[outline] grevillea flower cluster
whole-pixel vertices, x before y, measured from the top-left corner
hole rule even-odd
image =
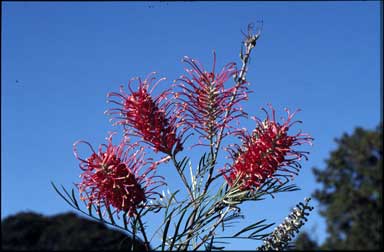
[[[281,251],[289,245],[289,243],[295,235],[304,224],[307,220],[306,216],[314,209],[309,204],[310,198],[305,198],[304,203],[300,202],[285,219],[280,225],[276,227],[270,235],[264,239],[264,244],[256,250],[261,251]]]
[[[232,77],[238,74],[235,63],[229,63],[223,67],[220,73],[215,73],[216,57],[214,52],[214,59],[212,71],[206,71],[199,61],[188,57],[184,57],[184,61],[190,65],[192,69],[185,69],[190,76],[183,75],[177,80],[181,81],[178,85],[182,91],[178,94],[179,105],[181,108],[181,114],[184,123],[196,130],[201,136],[207,139],[211,139],[216,136],[219,130],[228,127],[229,122],[245,114],[238,105],[240,101],[247,99],[247,92],[246,82],[242,81],[237,83],[231,87],[225,88],[225,83]]]
[[[271,105],[272,117],[271,119],[266,109],[263,109],[268,117],[263,121],[256,118],[257,125],[252,134],[248,135],[245,131],[242,134],[243,145],[230,150],[233,162],[224,172],[223,174],[228,184],[232,186],[235,180],[241,184],[241,188],[247,190],[256,190],[266,179],[274,176],[278,176],[277,171],[291,173],[296,175],[301,167],[299,160],[306,157],[307,152],[296,150],[292,148],[305,143],[311,144],[312,138],[307,134],[300,132],[294,135],[289,135],[288,132],[291,126],[299,121],[291,121],[297,111],[291,114],[287,109],[288,116],[286,121],[281,124],[275,120],[275,111]]]
[[[135,150],[137,146],[129,144],[123,140],[119,145],[112,145],[112,135],[110,135],[107,144],[100,145],[97,153],[88,142],[82,141],[77,141],[74,145],[74,153],[76,157],[80,162],[80,167],[84,172],[80,175],[82,182],[77,185],[81,196],[81,200],[87,202],[89,208],[93,205],[109,208],[111,205],[118,211],[126,212],[128,216],[132,216],[136,213],[137,209],[143,207],[146,201],[156,194],[155,189],[164,183],[160,177],[155,175],[153,171],[156,169],[156,163],[152,163],[144,159],[144,154],[142,148]],[[84,159],[79,156],[77,148],[79,144],[84,144],[89,147],[92,153],[88,158]]]
[[[109,99],[108,101],[117,104],[117,108],[107,110],[107,114],[115,116],[113,119],[117,119],[116,124],[125,125],[126,129],[133,130],[133,134],[141,137],[144,141],[152,146],[155,151],[160,151],[169,155],[177,153],[183,149],[182,142],[182,133],[177,133],[178,124],[177,121],[177,115],[171,111],[172,104],[171,99],[167,100],[168,95],[171,94],[169,90],[164,91],[156,97],[152,97],[153,90],[164,78],[157,81],[149,91],[150,84],[155,80],[154,73],[152,73],[143,81],[139,78],[134,80],[138,80],[138,88],[135,92],[131,87],[132,80],[128,83],[129,94],[125,93],[121,85],[120,92],[112,92],[107,95]],[[118,97],[119,101],[112,99]]]
[[[250,25],[240,54],[242,65],[237,69],[236,63],[229,63],[216,73],[216,56],[214,52],[212,70],[206,70],[200,62],[190,57],[184,57],[183,61],[187,64],[186,75],[182,75],[164,91],[155,93],[155,88],[166,78],[156,79],[155,73],[149,74],[145,79],[135,78],[130,80],[126,91],[122,85],[118,92],[107,93],[107,100],[115,106],[106,111],[114,125],[123,126],[122,140],[117,145],[112,143],[112,134],[95,150],[90,143],[81,140],[74,143],[74,153],[79,162],[81,183],[75,184],[80,193],[80,199],[85,202],[90,217],[96,218],[93,210],[97,211],[99,220],[125,230],[135,239],[142,239],[148,252],[151,248],[150,243],[159,231],[162,243],[154,249],[186,251],[192,249],[197,252],[203,245],[208,250],[220,249],[215,244],[215,237],[218,227],[226,227],[229,221],[241,218],[240,209],[242,202],[250,200],[257,201],[264,195],[291,190],[294,187],[284,186],[290,180],[280,181],[279,176],[296,176],[301,167],[299,161],[309,153],[296,148],[304,144],[311,144],[312,138],[304,133],[289,134],[290,127],[299,121],[293,121],[294,114],[287,110],[287,118],[280,123],[276,119],[275,110],[269,105],[272,115],[265,108],[266,120],[256,119],[256,128],[250,133],[237,127],[235,123],[248,116],[241,107],[241,102],[247,100],[249,91],[246,76],[250,54],[260,36],[260,32],[254,35]],[[283,224],[278,227],[266,240],[262,250],[283,248],[294,232],[303,225],[302,221],[310,208],[306,204],[299,204]],[[178,190],[162,196],[158,191],[165,183],[164,177],[157,175],[160,165],[171,159],[175,170],[187,192],[187,199],[178,200],[181,194]],[[185,134],[190,129],[197,135],[199,142],[195,144],[207,146],[195,169],[191,159],[186,156],[179,158],[186,142]],[[263,220],[250,225],[230,237],[255,239],[268,236],[257,234],[269,226]],[[222,169],[215,170],[220,161],[219,152],[224,148],[223,139],[228,136],[239,137],[241,143],[229,148],[230,160]],[[143,218],[147,213],[158,213],[164,209],[164,219],[160,226],[156,228],[152,237],[148,236]],[[73,207],[85,213],[79,206],[73,192],[69,194],[64,188],[64,195],[53,185],[56,191]],[[78,153],[79,146],[86,146],[89,153],[83,157]],[[222,185],[212,196],[211,186],[221,181]],[[123,212],[123,227],[114,217],[120,220],[119,212]],[[146,151],[151,151],[153,159],[146,158]],[[163,157],[156,159],[159,152]],[[268,178],[275,178],[270,184]]]

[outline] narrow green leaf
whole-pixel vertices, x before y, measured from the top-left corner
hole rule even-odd
[[[52,181],[51,183],[54,189],[60,196],[62,198],[68,203],[71,207],[76,208],[64,195],[60,192],[54,184]]]
[[[266,221],[266,219],[262,219],[264,220],[259,221],[244,228],[237,233],[232,236],[236,237],[243,233],[256,228],[260,226],[260,224],[261,224]]]
[[[102,216],[101,210],[100,206],[97,206],[97,211],[99,218],[102,222],[105,222],[103,217]]]
[[[241,191],[236,193],[231,193],[226,197],[231,198],[238,198],[247,194],[249,192],[247,191]]]
[[[68,197],[68,198],[72,200],[71,196],[65,188],[65,187],[61,185],[62,189]]]
[[[185,208],[182,212],[182,213],[177,224],[175,228],[174,234],[172,238],[171,244],[170,245],[169,250],[172,251],[173,246],[174,246],[180,225],[183,219],[186,212],[187,212],[187,208]]]
[[[180,168],[181,172],[185,172],[184,171],[189,160],[189,159],[188,157],[184,157],[181,161],[177,163],[178,167]]]
[[[168,201],[166,209],[164,215],[164,219],[168,218],[167,217],[168,212],[172,202],[172,200],[175,198],[176,194],[180,191],[179,190],[175,191],[175,192],[171,194],[171,196]]]
[[[112,224],[115,225],[115,221],[114,221],[112,213],[109,204],[106,208],[109,218]]]
[[[224,218],[224,220],[225,222],[241,218],[244,219],[244,215],[238,214],[232,214],[234,215],[230,215]]]
[[[190,222],[192,217],[193,217],[195,211],[194,209],[188,217],[185,223],[184,227],[184,231],[181,233],[183,234],[187,232],[188,226]]]
[[[74,208],[79,209],[77,202],[75,202],[72,198],[72,197],[65,188],[64,186],[61,186],[63,190],[67,196],[72,202],[74,206]]]
[[[206,170],[206,164],[205,159],[207,155],[207,153],[204,153],[202,157],[200,158],[198,168],[198,173],[199,177],[200,175],[204,175]]]
[[[258,233],[274,225],[274,223],[270,223],[272,224],[268,224],[262,227],[251,233],[248,237],[252,237],[256,235]]]
[[[224,199],[223,202],[229,205],[236,205],[240,203],[241,203],[241,201],[231,200]]]
[[[92,210],[92,206],[88,206],[90,207],[87,207],[89,216],[93,217]]]
[[[124,212],[123,217],[124,229],[128,230],[128,225],[126,215],[127,217],[127,212]]]
[[[72,187],[71,193],[73,200],[73,201],[77,208],[79,208],[79,206],[75,197],[74,190]]]
[[[189,166],[191,181],[192,188],[192,192],[195,192],[196,190],[196,179],[194,175],[193,176],[192,165],[190,162]]]
[[[132,244],[131,248],[132,246],[132,251],[133,251],[137,250],[135,248],[136,242],[135,244],[136,239],[136,235],[137,231],[136,227],[137,225],[137,218],[134,218],[134,219],[132,223]]]
[[[167,219],[165,225],[162,240],[163,238],[162,243],[162,250],[163,252],[165,248],[165,244],[167,241],[167,236],[169,227],[171,220],[171,218],[173,213],[173,211]]]

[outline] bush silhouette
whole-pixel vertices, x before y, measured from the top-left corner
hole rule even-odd
[[[128,251],[131,249],[132,239],[125,234],[119,231],[109,229],[103,224],[86,219],[78,216],[73,213],[66,213],[48,217],[32,212],[22,212],[6,218],[2,221],[2,249],[7,250],[124,250]],[[142,251],[144,247],[141,242],[136,241],[135,246],[135,250]]]

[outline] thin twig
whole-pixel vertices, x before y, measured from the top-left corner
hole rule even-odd
[[[244,55],[242,51],[240,53],[240,57],[242,61],[242,66],[239,74],[235,78],[236,84],[234,90],[230,99],[230,105],[235,99],[239,88],[246,80],[247,67],[252,49],[256,46],[256,42],[260,36],[260,31],[254,35],[248,34],[244,43],[246,50]],[[218,153],[221,143],[223,137],[224,129],[224,124],[220,129],[220,131],[216,140],[216,145],[214,153],[212,156],[212,166],[210,167],[208,179],[203,191],[204,194],[213,180],[212,176]],[[224,116],[224,121],[226,121],[229,115],[230,109],[227,109]],[[249,28],[250,30],[250,25]]]
[[[141,219],[140,215],[136,212],[136,217],[138,221],[140,226],[140,230],[142,234],[144,239],[144,243],[146,250],[147,251],[151,250],[149,248],[149,242],[147,238],[144,226]]]
[[[214,233],[214,232],[216,229],[221,223],[225,217],[228,212],[229,212],[230,208],[227,208],[225,211],[217,221],[215,222],[210,231],[195,247],[193,250],[194,251],[195,251],[207,241]]]
[[[187,181],[185,176],[182,171],[181,171],[177,161],[175,157],[175,155],[171,155],[171,158],[178,173],[182,180],[182,181],[188,192],[192,202],[194,202],[194,197],[190,187]]]

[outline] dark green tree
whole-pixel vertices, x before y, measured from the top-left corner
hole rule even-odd
[[[356,250],[379,249],[382,245],[382,179],[383,175],[382,158],[383,151],[382,146],[382,123],[375,130],[366,130],[362,128],[356,128],[352,135],[343,134],[341,138],[335,140],[338,146],[336,150],[332,151],[324,169],[312,168],[317,181],[322,184],[322,188],[315,191],[313,197],[320,202],[320,214],[326,218],[327,229],[328,237],[320,249],[341,249]]]
[[[298,235],[295,240],[293,248],[294,250],[305,251],[318,249],[318,245],[316,241],[314,241],[308,233],[304,231],[299,234]]]
[[[3,219],[1,223],[1,230],[2,250],[11,251],[22,251],[26,250],[33,251],[63,251],[68,250],[101,251],[99,250],[108,251],[121,250],[130,251],[133,240],[125,234],[119,231],[109,229],[103,224],[80,217],[72,213],[66,213],[53,216],[45,216],[32,212],[22,212]],[[136,240],[135,245],[135,251],[144,251],[144,244]]]

